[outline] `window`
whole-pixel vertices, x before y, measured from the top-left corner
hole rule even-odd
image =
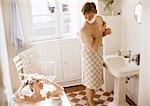
[[[75,24],[75,20],[77,19],[74,18],[76,14],[75,15],[76,12],[75,7],[76,7],[74,3],[72,3],[68,0],[69,1],[64,0],[63,2],[62,0],[61,7],[61,11],[62,21],[62,25],[63,27],[62,32],[66,34],[70,32],[74,32],[75,30],[75,28],[73,27],[77,26]],[[73,7],[75,8],[70,8]]]
[[[33,31],[33,36],[32,40],[40,40],[51,39],[60,38],[66,36],[71,36],[76,35],[80,25],[81,25],[81,20],[83,20],[83,17],[81,17],[81,9],[84,2],[80,0],[79,1],[77,0],[31,0],[32,12]]]
[[[56,6],[57,5],[55,1],[56,0],[31,0],[32,12],[32,16],[33,28],[33,32],[34,32],[33,34],[34,38],[38,39],[37,38],[43,39],[50,38],[48,37],[54,38],[58,37],[58,24],[57,15],[59,15],[55,13],[57,13]]]

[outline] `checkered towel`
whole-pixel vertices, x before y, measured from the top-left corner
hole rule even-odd
[[[82,51],[82,84],[86,86],[87,88],[94,89],[96,91],[97,91],[102,87],[100,86],[104,83],[103,76],[103,46],[101,46],[99,47],[97,52],[95,53],[91,52],[88,48],[89,47],[83,46]]]

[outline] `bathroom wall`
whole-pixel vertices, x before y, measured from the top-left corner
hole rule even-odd
[[[134,9],[139,0],[121,0],[121,4],[122,16],[122,27],[121,25],[122,29],[122,49],[125,50],[131,50],[136,53],[139,53],[140,49],[140,40],[142,36],[141,37],[142,33],[142,26],[141,24],[137,24],[134,17]]]
[[[115,15],[117,16],[104,16],[104,20],[106,21],[107,25],[107,27],[110,27],[112,31],[112,33],[103,38],[104,50],[104,56],[106,55],[110,55],[118,53],[116,52],[121,49],[121,35],[122,37],[121,32],[121,26],[120,28],[121,24],[121,16],[119,15]]]
[[[137,24],[134,17],[134,9],[136,5],[139,1],[140,0],[121,0],[121,7],[122,13],[121,22],[122,32],[121,30],[122,34],[122,38],[121,43],[122,41],[121,47],[122,45],[121,49],[124,50],[131,50],[133,54],[140,53],[141,53],[141,39],[143,35],[142,26],[142,24]],[[127,85],[128,90],[127,88],[128,95],[136,104],[138,100],[138,91],[139,81],[139,77],[135,77],[131,79],[130,79],[129,83]]]
[[[142,45],[142,50],[141,54],[142,52],[141,59],[141,69],[140,73],[139,86],[139,102],[138,106],[150,106],[150,83],[149,85],[150,79],[150,45],[149,47],[150,43],[150,11],[149,13],[150,9],[149,3],[150,5],[150,0],[144,0],[143,5],[144,6],[143,9],[143,35],[141,40],[144,41],[140,44]]]
[[[121,15],[119,15],[117,14],[121,8],[121,7],[120,3],[121,4],[120,0],[115,0],[115,2],[113,4],[113,16],[109,15],[109,16],[102,15],[103,6],[101,0],[98,0],[98,13],[103,16],[103,17],[107,24],[107,27],[110,27],[112,31],[112,34],[109,35],[103,38],[104,50],[104,55],[109,55],[118,53],[116,52],[121,49]]]
[[[120,10],[121,7],[120,4],[121,3],[120,0],[114,0],[113,7],[112,5],[113,10],[112,15],[117,15]],[[103,8],[103,2],[102,4],[101,0],[98,0],[98,12],[100,15],[103,11],[104,6]]]

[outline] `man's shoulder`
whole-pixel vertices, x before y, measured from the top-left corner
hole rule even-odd
[[[103,21],[103,17],[99,15],[97,15],[98,22],[99,21]]]
[[[103,19],[103,16],[99,15],[96,15],[97,18]]]

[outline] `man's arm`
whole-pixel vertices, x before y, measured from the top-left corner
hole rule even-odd
[[[99,35],[101,36],[98,36],[94,39],[92,47],[94,52],[96,52],[99,46],[100,42],[100,37],[102,37],[105,30],[106,24],[104,20],[103,22],[103,18],[101,16],[97,16],[97,20],[100,26],[100,31]]]
[[[109,28],[105,29],[105,30],[103,34],[103,38],[104,37],[107,35],[112,33],[111,29]]]
[[[111,27],[110,29],[109,27],[105,29],[104,34],[103,32],[103,37],[104,37],[109,34],[111,34]],[[105,26],[106,27],[106,23],[107,22],[103,21],[103,26]]]
[[[100,37],[103,36],[104,30],[105,30],[105,26],[103,26],[101,27],[100,36],[97,36],[94,41],[93,43],[93,47],[92,47],[94,51],[95,52],[96,52],[99,46],[100,42]]]

